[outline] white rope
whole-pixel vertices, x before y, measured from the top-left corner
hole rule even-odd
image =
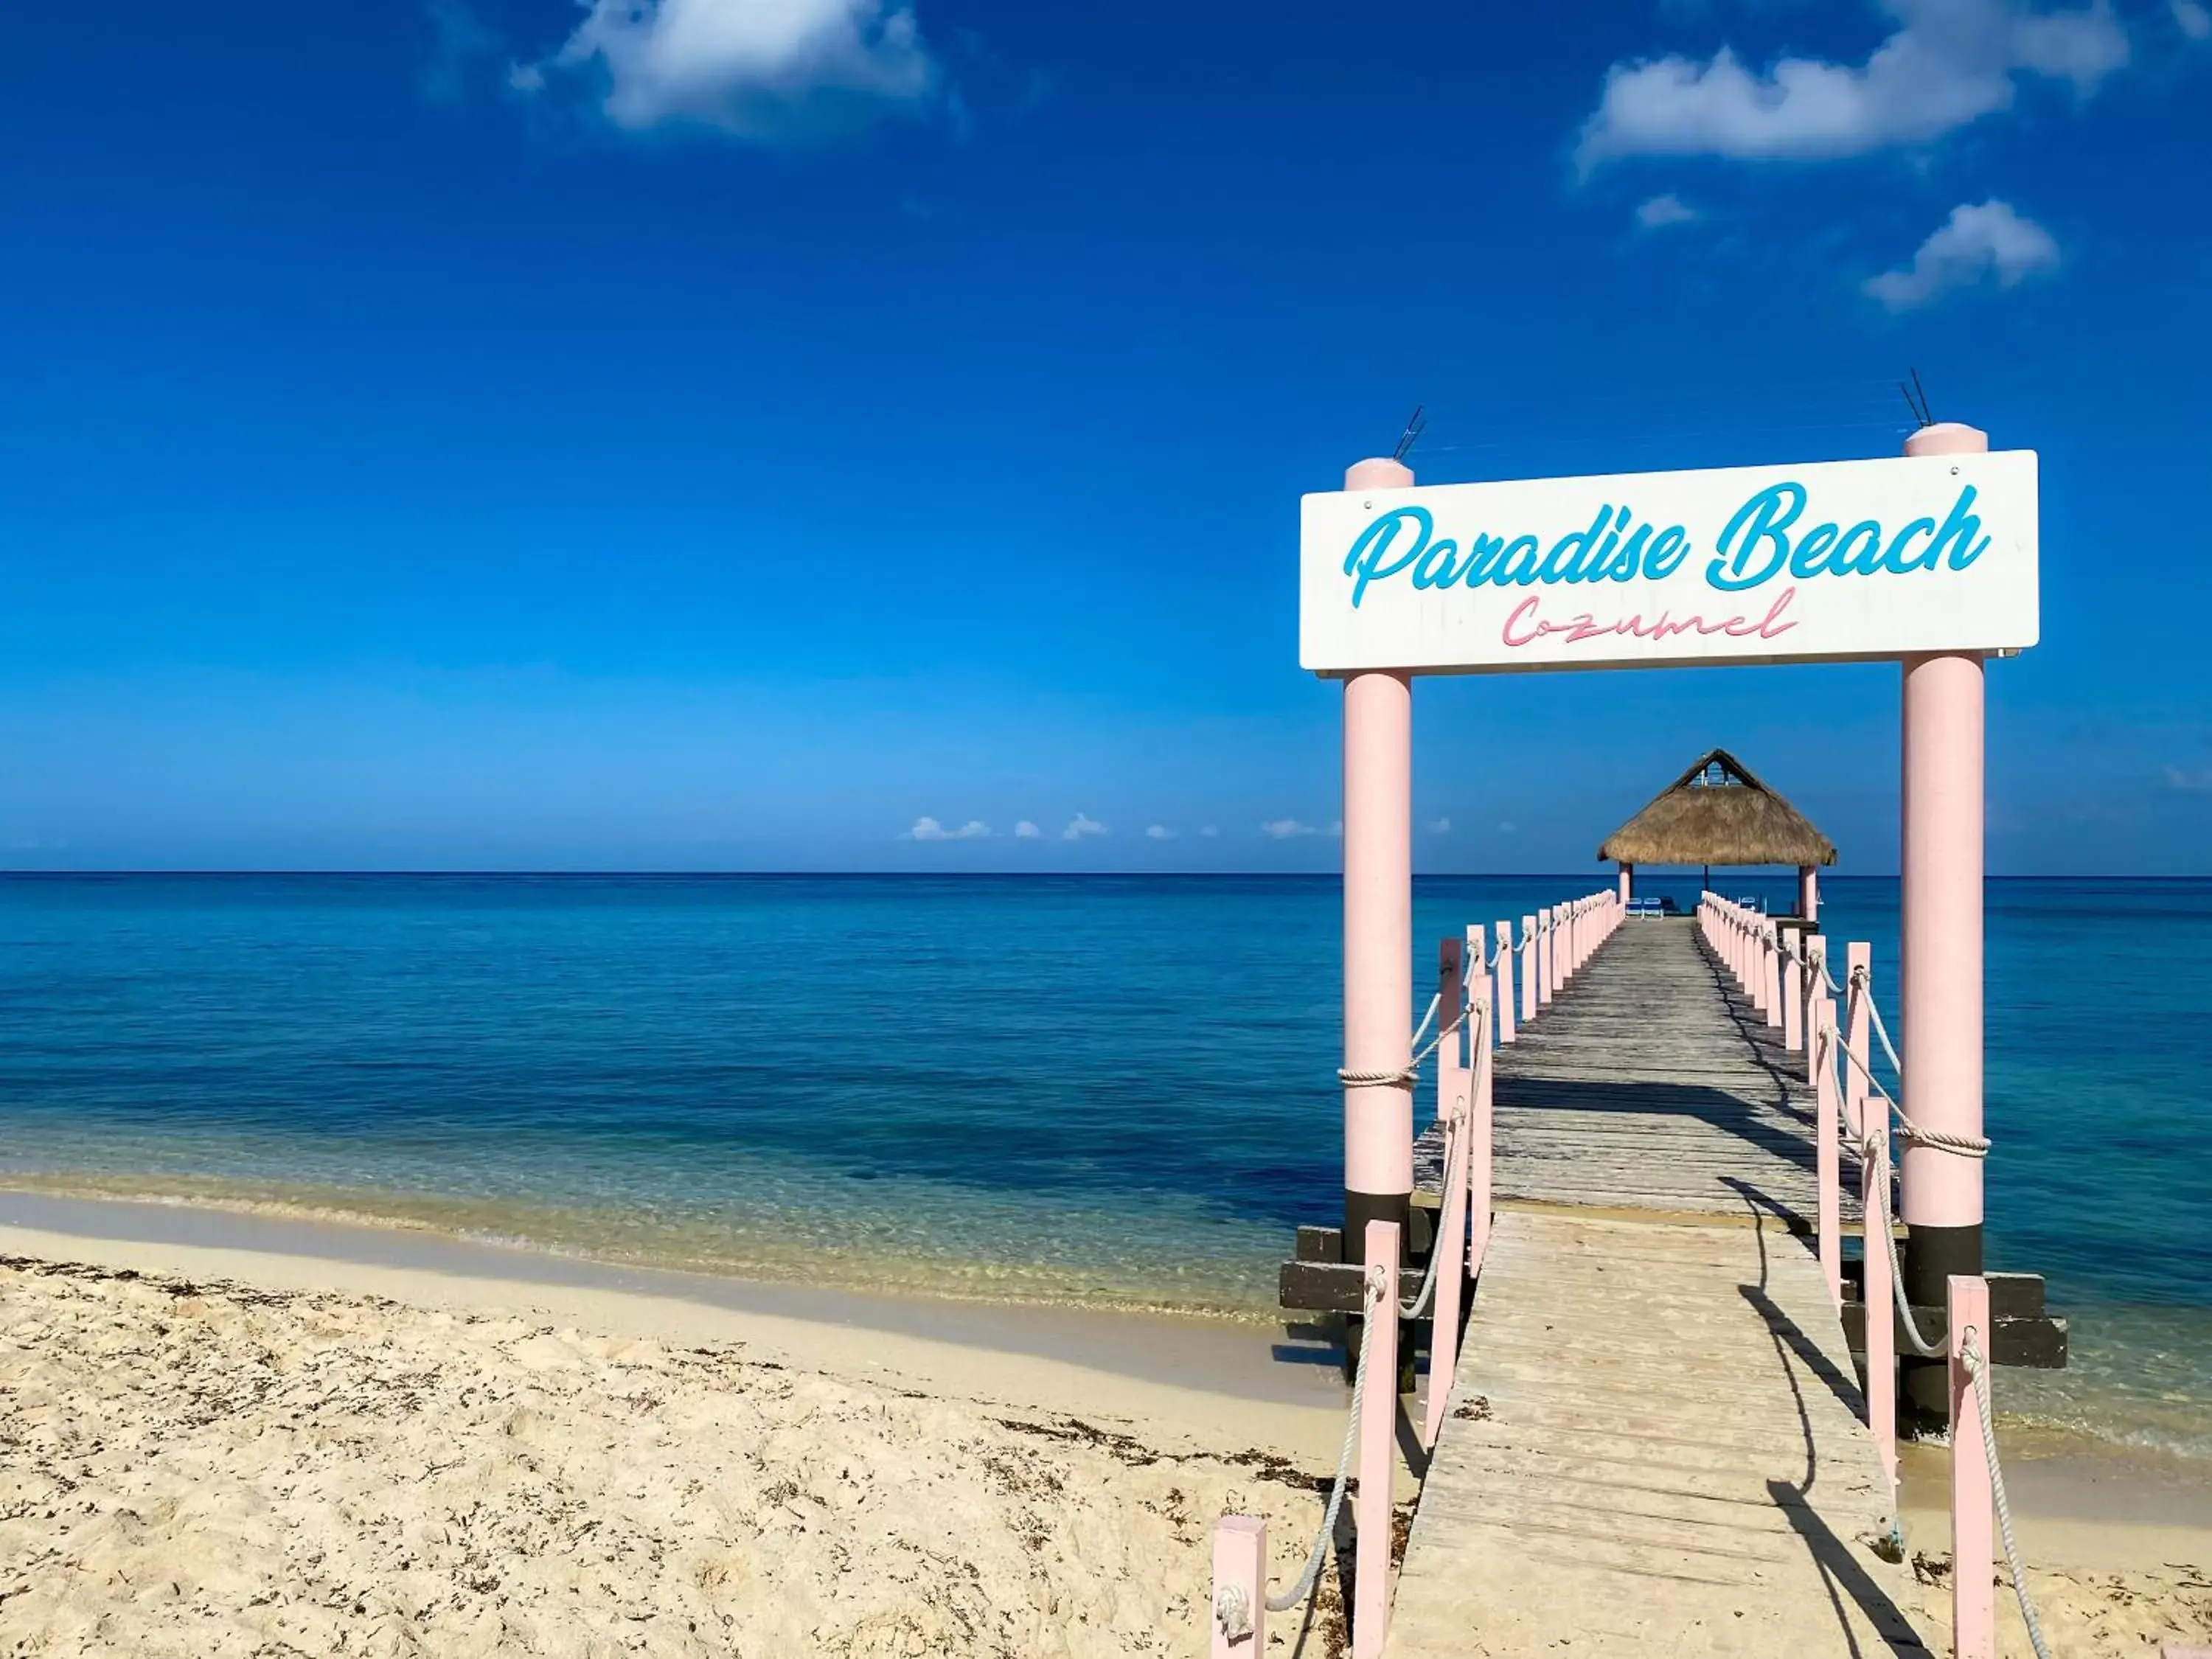
[[[1833,1070],[1832,1055],[1839,1051],[1856,1061],[1847,1044],[1828,1042],[1824,1031],[1822,1046],[1831,1066],[1831,1085],[1837,1091],[1840,1129],[1849,1127],[1845,1144],[1856,1151],[1863,1166],[1872,1171],[1874,1214],[1862,1218],[1865,1237],[1878,1231],[1884,1240],[1890,1263],[1890,1285],[1907,1346],[1916,1356],[1924,1358],[1948,1358],[1947,1337],[1940,1337],[1932,1344],[1922,1336],[1904,1289],[1904,1275],[1895,1239],[1890,1188],[1892,1172],[1887,1158],[1861,1123],[1850,1120],[1848,1091],[1843,1086],[1844,1077]]]
[[[1373,1342],[1364,1339],[1354,1378],[1347,1425],[1329,1496],[1310,1553],[1297,1583],[1283,1595],[1267,1598],[1268,1612],[1287,1612],[1306,1599],[1315,1587],[1334,1532],[1356,1445]],[[1370,1320],[1381,1297],[1382,1272],[1378,1267],[1368,1270],[1363,1316]]]
[[[1891,1289],[1907,1347],[1919,1358],[1948,1358],[1948,1331],[1931,1342],[1921,1335],[1905,1289],[1903,1271],[1896,1242],[1889,1196],[1890,1171],[1883,1159],[1874,1182],[1877,1202],[1877,1220],[1889,1255]]]
[[[1418,1044],[1427,1031],[1431,1024],[1435,1018],[1440,1007],[1442,992],[1433,994],[1425,1011],[1409,1040],[1412,1044]]]
[[[1432,1252],[1421,1291],[1411,1304],[1400,1304],[1401,1318],[1416,1322],[1426,1316],[1434,1298],[1437,1284],[1442,1276],[1437,1266],[1447,1254],[1441,1237]],[[1463,1096],[1456,1101],[1444,1142],[1443,1168],[1445,1183],[1449,1183],[1455,1159],[1462,1154],[1462,1139],[1468,1116],[1467,1101]]]
[[[1418,1073],[1410,1067],[1395,1070],[1358,1070],[1339,1067],[1337,1074],[1340,1083],[1348,1088],[1390,1086],[1413,1089],[1418,1082]]]
[[[1881,1099],[1897,1122],[1900,1139],[1967,1158],[1981,1159],[1988,1157],[1992,1144],[1988,1138],[1928,1129],[1908,1116],[1900,1104],[1881,1083],[1866,1063],[1847,1043],[1840,1046],[1850,1064],[1866,1079],[1870,1093]],[[1887,1038],[1862,970],[1851,974],[1853,993],[1868,1010],[1874,1030],[1880,1038],[1901,1081],[1904,1071]]]
[[[2027,1589],[2025,1571],[2014,1538],[2013,1524],[1993,1425],[1986,1363],[1979,1349],[1977,1331],[1970,1326],[1962,1335],[1961,1358],[1971,1380],[2002,1547],[2011,1572],[2017,1604],[2037,1659],[2051,1659],[2050,1652]],[[1954,1574],[1963,1570],[1962,1563],[1954,1562]]]

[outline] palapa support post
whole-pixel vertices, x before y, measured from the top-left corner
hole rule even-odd
[[[1618,886],[1620,903],[1624,908],[1633,901],[1633,865],[1623,861],[1619,866]]]
[[[1401,1239],[1413,1186],[1411,1053],[1411,677],[1401,672],[1362,672],[1344,678],[1343,795],[1345,1224],[1342,1237],[1346,1249],[1369,1236],[1368,1223],[1386,1220]],[[1351,491],[1402,489],[1414,484],[1413,471],[1394,460],[1369,459],[1347,469],[1345,488]]]
[[[1950,1427],[1953,1612],[1955,1659],[1996,1659],[1993,1568],[1993,1492],[1972,1380],[1964,1357],[1965,1343],[1972,1334],[1985,1364],[1991,1346],[1987,1280],[1977,1275],[1953,1275],[1947,1280],[1946,1298],[1948,1322],[1948,1408]]]
[[[1806,1046],[1815,1062],[1817,1211],[1818,1249],[1820,1266],[1833,1304],[1840,1310],[1842,1301],[1839,1124],[1832,1051],[1835,1037],[1832,1012],[1822,1000],[1812,1004],[1814,1029]]]
[[[1800,866],[1798,871],[1798,889],[1797,914],[1809,922],[1817,921],[1819,903],[1817,866]]]
[[[1499,921],[1494,923],[1498,960],[1497,980],[1499,994],[1497,1007],[1498,1041],[1506,1045],[1516,1041],[1515,1010],[1515,965],[1512,925],[1510,921]]]
[[[1208,1659],[1261,1659],[1267,1646],[1267,1562],[1266,1522],[1261,1518],[1230,1514],[1218,1518],[1213,1529],[1212,1558],[1213,1591],[1210,1607]]]
[[[1358,1431],[1358,1488],[1355,1501],[1355,1583],[1352,1616],[1352,1659],[1381,1659],[1388,1625],[1391,1547],[1391,1498],[1395,1468],[1398,1364],[1400,1228],[1390,1222],[1370,1221],[1364,1234],[1364,1260],[1380,1269],[1382,1282],[1375,1312],[1365,1330],[1367,1381]]]
[[[1521,1018],[1523,1024],[1534,1024],[1538,1006],[1536,957],[1538,934],[1538,917],[1533,915],[1525,915],[1522,919],[1522,938],[1519,948],[1521,987]]]
[[[1899,1001],[1904,1068],[1902,1108],[1925,1129],[1955,1136],[1980,1137],[1984,1115],[1984,664],[1978,653],[1948,653],[1907,657],[1903,661]],[[1901,1154],[1901,1216],[1910,1230],[1904,1262],[1905,1291],[1913,1305],[1938,1305],[1948,1279],[1983,1273],[1983,1166],[1979,1160],[1908,1141]],[[1986,433],[1947,422],[1923,428],[1906,441],[1905,453],[1915,458],[1988,452]],[[1908,1362],[1905,1382],[1916,1407],[1933,1416],[1944,1408],[1941,1367]]]

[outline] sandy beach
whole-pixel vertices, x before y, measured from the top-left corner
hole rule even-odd
[[[1295,1576],[1341,1425],[1334,1381],[1317,1364],[1200,1363],[1204,1354],[1272,1353],[1267,1334],[1117,1318],[1114,1364],[1072,1363],[1010,1335],[1053,1323],[1017,1310],[909,1309],[964,1340],[941,1341],[826,1299],[817,1318],[568,1282],[580,1268],[533,1282],[345,1259],[341,1236],[320,1255],[0,1225],[0,1651],[80,1655],[1190,1654],[1202,1652],[1209,1523],[1230,1510],[1267,1516],[1277,1585]],[[2057,1653],[2148,1656],[2160,1643],[2212,1640],[2212,1498],[2189,1468],[2069,1463],[2064,1456],[2021,1460],[2016,1481],[2034,1593]],[[1930,1643],[1941,1650],[1948,1570],[1938,1449],[1914,1448],[1905,1498]],[[1340,1591],[1331,1575],[1309,1621],[1280,1620],[1270,1651],[1332,1654],[1341,1642]],[[208,1222],[135,1206],[140,1235]],[[2007,1600],[2006,1651],[2027,1651]]]

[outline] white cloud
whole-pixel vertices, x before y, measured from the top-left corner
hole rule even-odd
[[[2021,216],[2006,202],[1993,200],[1978,204],[1960,204],[1920,246],[1908,267],[1885,272],[1864,283],[1864,291],[1893,313],[1921,307],[1952,290],[1974,286],[1988,276],[2008,289],[2033,275],[2055,268],[2061,259],[2057,244],[2040,225]]]
[[[1218,826],[1212,824],[1206,824],[1199,830],[1198,834],[1203,838],[1218,838],[1220,833]]]
[[[2203,41],[2212,37],[2212,12],[2197,0],[2171,0],[2170,9],[2175,22],[2185,37],[2193,41]]]
[[[1315,827],[1292,818],[1285,817],[1262,823],[1260,827],[1261,833],[1269,838],[1281,840],[1313,836],[1318,833]]]
[[[948,828],[933,817],[921,817],[902,837],[921,842],[945,842],[988,838],[992,833],[987,824],[979,820],[970,820],[957,828]]]
[[[1147,838],[1156,841],[1166,841],[1175,839],[1176,832],[1171,829],[1160,824],[1156,823],[1148,827],[1145,832]]]
[[[2164,768],[2164,779],[2170,788],[2188,793],[2212,793],[2212,769],[2191,771],[2172,764]]]
[[[1107,826],[1079,811],[1061,832],[1062,839],[1073,842],[1092,836],[1103,836],[1110,833]]]
[[[1635,216],[1639,227],[1647,229],[1658,229],[1693,222],[1701,216],[1698,210],[1681,201],[1678,196],[1669,192],[1650,198],[1637,208]]]
[[[2128,38],[2106,0],[2076,9],[2039,13],[2021,0],[1884,0],[1883,8],[1900,26],[1860,65],[1785,57],[1763,72],[1749,68],[1724,46],[1705,63],[1678,56],[1613,65],[1578,143],[1577,160],[1585,171],[1609,160],[1638,155],[1711,155],[1750,160],[1833,158],[1925,143],[2012,105],[2017,76],[2028,75],[2070,82],[2077,95],[2086,95],[2129,57]]]
[[[913,103],[931,94],[939,72],[909,9],[892,0],[580,0],[587,15],[559,51],[543,62],[519,66],[511,78],[518,90],[538,92],[561,73],[593,76],[603,88],[603,111],[616,125],[635,131],[672,122],[697,122],[748,137],[773,138],[884,104]]]
[[[1440,836],[1449,834],[1452,828],[1451,820],[1447,817],[1441,817],[1428,822],[1426,828],[1429,833]]]
[[[1017,839],[1035,840],[1042,837],[1042,830],[1036,823],[1025,819],[1018,822],[1014,828],[1013,834]]]

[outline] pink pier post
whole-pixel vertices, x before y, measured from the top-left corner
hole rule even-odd
[[[1380,1659],[1387,1631],[1389,1600],[1391,1504],[1397,1408],[1400,1229],[1393,1223],[1370,1221],[1364,1234],[1364,1260],[1378,1266],[1382,1285],[1373,1316],[1367,1321],[1364,1334],[1368,1383],[1358,1430],[1359,1486],[1355,1502],[1355,1585],[1352,1629],[1353,1659]]]
[[[1494,1119],[1493,1108],[1494,1051],[1487,1042],[1480,1044],[1469,1055],[1474,1070],[1473,1105],[1469,1141],[1468,1185],[1471,1240],[1467,1260],[1469,1275],[1480,1274],[1492,1228]]]
[[[1525,915],[1522,919],[1522,940],[1519,954],[1519,969],[1521,978],[1521,1020],[1523,1024],[1533,1024],[1536,1015],[1538,1001],[1536,957],[1538,918],[1533,915]]]
[[[1926,1129],[1978,1138],[1983,1132],[1984,772],[1984,664],[1978,653],[1908,656],[1903,662],[1900,1004],[1905,1113]],[[1902,1152],[1902,1218],[1909,1228],[1904,1285],[1913,1305],[1938,1306],[1953,1275],[1979,1276],[1984,1267],[1982,1163],[1910,1141]],[[1946,422],[1922,428],[1905,445],[1907,456],[1932,458],[1988,451],[1987,434],[1972,427]],[[1942,1369],[1931,1364],[1907,1365],[1907,1388],[1917,1403],[1933,1414],[1945,1407]]]
[[[1798,869],[1798,915],[1808,921],[1816,921],[1819,906],[1817,866],[1805,866]]]
[[[1501,1043],[1511,1044],[1516,1038],[1514,1000],[1514,965],[1512,924],[1506,920],[1495,922],[1496,948],[1498,964],[1495,975],[1498,992],[1497,1012],[1498,1039]]]
[[[1624,862],[1619,866],[1618,878],[1618,893],[1620,904],[1624,910],[1633,900],[1633,865]]]
[[[1437,1049],[1437,1115],[1445,1127],[1446,1161],[1437,1235],[1429,1259],[1429,1272],[1439,1275],[1433,1299],[1428,1393],[1419,1437],[1424,1447],[1434,1447],[1455,1367],[1459,1316],[1467,1256],[1469,1137],[1474,1127],[1474,1079],[1488,1045],[1486,978],[1479,972],[1480,953],[1468,963],[1462,939],[1442,940],[1439,1022],[1447,1023],[1458,1015],[1464,986],[1468,1011],[1482,1010],[1484,1018],[1467,1021],[1471,1064],[1462,1063],[1458,1033],[1448,1033]]]
[[[1827,980],[1832,970],[1828,968],[1825,937],[1808,933],[1802,941],[1807,956],[1807,1029],[1810,1032],[1822,1006],[1826,1009],[1832,1041],[1835,1024],[1833,1000],[1827,988]],[[1806,1047],[1808,1082],[1816,1081],[1821,1058],[1815,1046],[1808,1040]],[[1832,1053],[1828,1057],[1832,1071],[1834,1057]]]
[[[1234,1515],[1222,1516],[1215,1525],[1212,1539],[1213,1600],[1209,1613],[1209,1659],[1258,1659],[1266,1653],[1267,1551],[1265,1519]]]
[[[1948,1281],[1946,1293],[1949,1339],[1948,1386],[1951,1447],[1951,1510],[1953,1545],[1954,1646],[1955,1659],[1996,1659],[1992,1575],[1994,1544],[1991,1475],[1982,1437],[1973,1382],[1962,1356],[1966,1336],[1972,1333],[1985,1361],[1990,1347],[1988,1286],[1980,1276],[1954,1275]]]
[[[1534,960],[1538,1006],[1548,1006],[1553,996],[1553,969],[1556,936],[1556,911],[1547,907],[1538,911]]]
[[[1411,1058],[1411,676],[1401,672],[1361,672],[1344,679],[1344,1068],[1353,1076],[1389,1081],[1346,1081],[1345,1088],[1345,1243],[1369,1237],[1369,1222],[1381,1220],[1402,1229],[1412,1189],[1413,1090],[1403,1079]],[[1412,471],[1394,460],[1369,459],[1347,469],[1347,491],[1382,491],[1412,487]]]
[[[1818,1255],[1833,1303],[1841,1304],[1841,1261],[1840,1156],[1838,1139],[1838,1103],[1835,1083],[1833,1013],[1825,1000],[1815,1000],[1812,1006],[1812,1027],[1806,1048],[1815,1061],[1817,1208]]]
[[[1782,963],[1782,1009],[1785,1051],[1797,1053],[1804,1046],[1805,1036],[1803,1023],[1805,977],[1801,961],[1805,937],[1801,932],[1784,955]]]
[[[1881,1194],[1888,1176],[1889,1149],[1887,1109],[1871,1099],[1863,1069],[1869,1062],[1870,945],[1854,941],[1847,946],[1845,1060],[1843,1068],[1844,1121],[1859,1127],[1862,1168],[1863,1305],[1869,1310],[1865,1326],[1868,1419],[1894,1499],[1897,1482],[1895,1336],[1890,1251],[1882,1231],[1892,1219]]]

